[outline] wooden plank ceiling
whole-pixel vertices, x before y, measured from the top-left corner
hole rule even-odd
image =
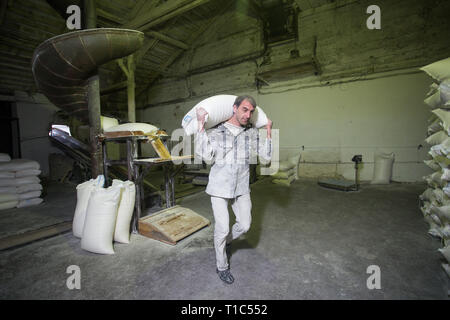
[[[96,0],[97,26],[101,28],[126,28],[144,31],[146,38],[143,47],[136,54],[136,94],[146,91],[158,78],[165,76],[177,76],[170,68],[173,62],[189,49],[196,39],[226,10],[234,10],[236,2],[251,1],[253,5],[262,7],[268,0],[118,0]],[[14,95],[15,89],[35,94],[36,89],[31,71],[31,59],[35,48],[46,39],[71,31],[66,28],[66,18],[70,15],[60,12],[70,4],[79,4],[83,1],[78,1],[13,0],[2,0],[0,7],[0,96]],[[100,68],[102,91],[108,88],[112,91],[125,86],[125,75],[114,60]],[[115,109],[126,102],[125,92],[122,90],[112,94],[104,95],[102,101]],[[332,0],[294,0],[301,11],[332,2]]]

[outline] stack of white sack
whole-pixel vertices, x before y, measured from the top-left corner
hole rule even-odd
[[[270,166],[266,166],[262,165],[257,166],[257,175],[270,175],[271,181],[272,183],[280,185],[289,186],[291,185],[293,181],[298,180],[298,172],[301,155],[300,151],[296,149],[281,149],[279,155],[279,160],[272,159]]]
[[[100,254],[114,254],[113,242],[130,243],[130,225],[134,209],[136,190],[134,183],[130,181],[113,180],[112,186],[104,189],[104,176],[101,175],[96,178],[77,185],[77,202],[73,222],[73,235],[81,239],[81,248],[88,251]]]
[[[441,265],[450,277],[450,246],[449,248],[450,239],[450,136],[450,57],[433,63],[420,69],[433,78],[434,83],[430,87],[430,89],[424,102],[431,108],[432,115],[428,121],[429,123],[426,141],[431,147],[428,153],[429,157],[423,162],[435,172],[422,178],[428,183],[428,189],[420,196],[422,212],[430,227],[428,233],[443,240],[444,248],[438,249],[446,259],[448,263]]]
[[[182,126],[186,134],[190,136],[198,131],[198,124],[196,110],[201,107],[208,112],[205,123],[205,129],[209,129],[231,118],[233,114],[233,106],[237,96],[233,95],[217,95],[204,99],[197,104],[183,117]],[[260,128],[267,125],[268,120],[266,114],[258,105],[250,118],[250,122],[255,128]]]
[[[37,161],[24,159],[10,159],[9,155],[5,154],[0,154],[0,210],[13,208],[15,207],[20,208],[39,204],[44,200],[40,198],[42,190],[42,186],[38,176],[41,172],[39,163]]]

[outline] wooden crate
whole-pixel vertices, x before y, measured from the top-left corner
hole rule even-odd
[[[174,245],[180,240],[190,235],[204,227],[210,225],[210,221],[191,210],[178,205],[160,211],[154,214],[139,219],[139,234],[143,235],[147,237],[173,245]]]

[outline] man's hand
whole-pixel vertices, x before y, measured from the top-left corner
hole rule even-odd
[[[267,138],[270,139],[271,139],[271,131],[273,122],[269,119],[268,118],[268,122],[266,126],[267,132]]]
[[[206,116],[208,113],[204,108],[200,107],[196,109],[196,113],[198,122],[198,130],[199,132],[203,131],[205,122]]]

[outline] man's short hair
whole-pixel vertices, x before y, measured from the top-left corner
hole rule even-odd
[[[236,98],[234,104],[234,106],[235,104],[238,108],[244,100],[247,100],[255,109],[256,107],[256,103],[255,99],[251,96],[247,95],[241,95]]]

